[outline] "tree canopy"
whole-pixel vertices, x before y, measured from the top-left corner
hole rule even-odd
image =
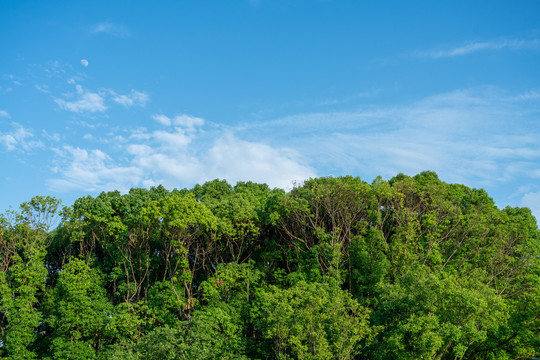
[[[220,179],[187,189],[169,191],[161,186],[148,189],[131,189],[129,193],[103,192],[98,197],[86,196],[63,208],[55,197],[39,196],[0,216],[0,357],[11,359],[471,359],[526,359],[540,355],[540,230],[529,208],[498,208],[484,190],[442,182],[434,172],[424,172],[412,177],[400,174],[388,181],[378,177],[371,184],[352,176],[309,179],[289,192],[250,182],[240,182],[233,186]]]

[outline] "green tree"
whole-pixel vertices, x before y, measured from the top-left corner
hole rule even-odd
[[[198,274],[212,264],[206,264],[208,254],[213,245],[217,228],[217,219],[205,205],[197,201],[192,193],[188,193],[183,195],[174,193],[158,201],[152,202],[143,209],[144,219],[153,227],[159,230],[161,245],[159,249],[164,266],[162,281],[168,281],[175,296],[179,314],[185,313],[188,318],[191,310],[195,304],[195,280]]]
[[[281,206],[279,210],[279,217],[275,221],[281,235],[280,245],[283,247],[287,261],[293,272],[298,270],[314,274],[318,272],[322,275],[331,275],[342,281],[344,274],[352,270],[348,265],[350,257],[350,246],[356,236],[361,235],[368,225],[370,201],[369,185],[358,178],[348,176],[339,178],[320,178],[307,180],[302,187],[297,187],[281,199]]]
[[[52,330],[50,338],[52,355],[56,359],[94,359],[96,351],[101,349],[106,338],[105,328],[113,315],[113,307],[105,295],[105,290],[102,285],[100,274],[81,259],[72,259],[64,267],[54,291],[52,312],[46,321]]]
[[[508,308],[504,300],[496,294],[493,289],[473,278],[465,279],[443,273],[430,273],[428,268],[423,267],[412,271],[395,284],[381,284],[379,309],[374,316],[374,323],[384,326],[384,331],[380,335],[376,350],[377,358],[428,359],[462,359],[472,347],[485,341],[490,333],[495,332],[509,320]]]
[[[2,321],[2,350],[8,359],[33,359],[38,357],[34,348],[37,337],[37,329],[40,324],[42,316],[39,306],[39,298],[45,287],[47,276],[44,260],[49,239],[48,231],[56,223],[58,206],[60,201],[51,197],[36,196],[29,201],[21,204],[19,213],[11,212],[2,218],[2,229],[0,233],[0,254],[2,258],[2,268],[0,274],[0,286]]]
[[[329,283],[308,283],[302,280],[286,290],[271,286],[258,292],[258,299],[253,309],[256,320],[256,328],[261,334],[262,338],[271,343],[272,353],[263,354],[268,358],[274,356],[280,359],[351,359],[360,353],[363,345],[369,343],[376,330],[369,326],[369,310],[363,307],[346,292],[340,289],[334,281],[330,279]]]

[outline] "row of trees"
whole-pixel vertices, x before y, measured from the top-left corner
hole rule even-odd
[[[234,187],[224,181],[215,180],[189,189],[168,191],[162,187],[131,190],[127,195],[114,192],[80,198],[70,207],[61,208],[58,199],[38,196],[0,219],[0,356],[12,359],[444,359],[525,359],[540,354],[540,231],[528,208],[497,208],[485,191],[440,181],[434,172],[425,172],[413,177],[399,175],[387,182],[378,177],[370,184],[353,177],[311,179],[287,193],[261,184],[238,182]]]

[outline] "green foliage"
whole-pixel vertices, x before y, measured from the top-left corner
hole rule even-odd
[[[59,201],[51,197],[34,197],[33,199],[22,204],[20,213],[10,212],[7,217],[3,217],[3,228],[0,234],[0,254],[2,258],[2,270],[0,274],[0,283],[1,307],[3,315],[2,326],[2,352],[10,359],[36,359],[35,344],[37,337],[36,330],[42,319],[42,315],[39,309],[39,296],[45,287],[47,272],[44,262],[49,238],[47,231],[54,221]]]
[[[540,357],[540,230],[529,208],[498,209],[485,191],[443,182],[435,173],[427,171],[412,177],[400,174],[386,182],[378,176],[370,185],[355,176],[310,179],[287,193],[263,184],[242,181],[233,186],[220,179],[187,189],[169,191],[161,186],[149,189],[132,189],[126,195],[116,191],[81,198],[61,210],[59,199],[39,196],[0,216],[0,357],[11,359],[457,359],[523,359]]]
[[[271,285],[268,289],[261,289],[258,293],[258,300],[253,309],[256,314],[256,327],[261,333],[263,339],[271,342],[273,355],[279,359],[350,359],[360,352],[362,345],[369,342],[374,333],[374,329],[369,326],[368,316],[369,311],[363,307],[346,292],[342,290],[332,281],[328,283],[308,283],[301,281],[286,290]]]
[[[409,359],[421,359],[442,358],[447,355],[451,358],[461,358],[469,348],[486,340],[489,334],[495,332],[508,321],[508,310],[502,298],[498,297],[491,288],[473,279],[459,279],[452,275],[431,273],[425,268],[417,268],[395,284],[380,284],[379,301],[379,310],[374,319],[376,323],[386,327],[379,344],[384,350],[381,358],[393,357]]]
[[[51,338],[51,352],[55,358],[78,359],[91,359],[95,357],[95,351],[100,349],[105,336],[105,329],[112,316],[112,305],[105,296],[105,292],[101,282],[100,274],[81,259],[72,259],[64,267],[54,291],[54,306],[47,321],[52,331]]]

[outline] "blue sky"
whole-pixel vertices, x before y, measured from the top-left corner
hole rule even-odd
[[[354,175],[370,183],[378,174],[387,180],[399,173],[413,175],[424,170],[435,170],[441,179],[487,190],[499,206],[527,206],[540,219],[540,3],[536,1],[313,1],[91,1],[1,1],[0,5],[0,159],[2,166],[0,212],[38,195],[53,195],[68,205],[82,195],[163,184],[169,189],[187,187],[220,177],[232,182],[251,180],[286,189],[308,177]]]

